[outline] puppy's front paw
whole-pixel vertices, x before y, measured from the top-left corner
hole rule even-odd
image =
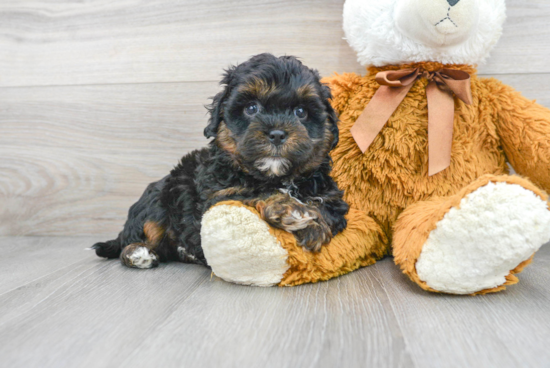
[[[328,243],[332,236],[332,232],[316,208],[309,208],[291,199],[284,201],[275,201],[269,202],[261,208],[262,217],[271,225],[294,234],[299,244],[309,250],[314,251],[319,251],[322,245]]]
[[[286,201],[284,197],[276,200],[269,200],[264,203],[261,203],[259,207],[262,217],[271,225],[289,232],[294,232],[305,228],[316,221],[318,214],[314,211],[310,211],[302,205],[291,199]]]
[[[311,224],[305,228],[294,232],[296,239],[300,245],[307,249],[311,251],[317,252],[321,250],[322,245],[329,243],[332,237],[332,233],[329,227],[323,220],[319,222],[315,222]]]

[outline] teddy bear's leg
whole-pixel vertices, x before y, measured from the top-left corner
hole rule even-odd
[[[351,210],[347,216],[348,224],[346,230],[334,237],[329,244],[323,246],[320,252],[310,252],[299,246],[292,234],[272,227],[262,220],[257,210],[235,201],[227,201],[218,204],[207,211],[203,217],[201,231],[201,242],[206,259],[214,274],[224,280],[241,284],[260,286],[288,286],[317,281],[326,280],[374,263],[387,253],[387,240],[382,230],[376,222],[361,211]]]
[[[535,252],[550,239],[550,214],[547,195],[528,180],[515,176],[498,176],[488,175],[480,178],[453,196],[436,198],[416,203],[405,210],[396,221],[393,242],[394,260],[411,279],[426,290],[457,294],[481,294],[503,290],[508,285],[517,283],[519,279],[514,274],[520,272],[531,260]]]

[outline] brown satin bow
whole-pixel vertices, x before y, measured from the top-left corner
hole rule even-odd
[[[429,110],[428,116],[429,176],[434,175],[445,169],[450,165],[454,115],[454,102],[453,93],[461,100],[468,105],[472,104],[470,76],[467,72],[453,69],[443,69],[433,72],[422,71],[418,68],[379,72],[374,79],[381,85],[350,131],[357,144],[363,153],[367,150],[383,127],[403,100],[417,79],[424,78],[429,80],[426,90]]]

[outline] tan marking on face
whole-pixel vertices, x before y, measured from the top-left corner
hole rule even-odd
[[[327,120],[325,123],[325,131],[324,138],[315,142],[315,151],[316,153],[303,167],[299,168],[300,173],[304,173],[315,169],[322,164],[327,155],[331,148],[334,137],[330,129],[330,125],[331,123]]]
[[[307,129],[302,125],[295,125],[293,126],[287,127],[284,129],[286,132],[288,137],[281,149],[283,157],[287,154],[295,151],[305,144],[311,144],[312,142],[307,132]]]
[[[319,98],[317,91],[314,86],[310,85],[302,85],[304,86],[300,86],[297,90],[297,93],[298,97],[302,99],[306,99],[310,98],[311,99],[315,98]]]
[[[274,154],[276,151],[264,132],[259,123],[254,122],[249,125],[245,143],[254,144],[260,156],[259,158],[265,156]]]
[[[265,98],[277,90],[277,86],[273,83],[269,84],[264,80],[260,78],[253,78],[252,80],[240,88],[239,87],[239,92],[244,93],[248,93],[256,96],[260,99]]]
[[[232,135],[232,132],[227,128],[226,123],[222,121],[219,126],[217,134],[215,141],[218,146],[225,151],[233,155],[237,153],[237,145],[235,140]]]
[[[322,147],[324,152],[327,153],[331,150],[332,143],[334,139],[334,135],[331,130],[331,122],[327,119],[325,122],[325,134],[323,143]]]

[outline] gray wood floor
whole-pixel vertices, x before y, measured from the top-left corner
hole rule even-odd
[[[398,271],[390,258],[332,281],[289,288],[258,288],[234,285],[212,276],[207,268],[179,263],[164,264],[154,270],[136,270],[123,267],[119,262],[100,259],[83,249],[98,239],[87,237],[2,237],[0,241],[0,367],[351,367],[550,367],[550,246],[543,247],[531,267],[521,274],[521,283],[499,294],[474,297],[463,297],[429,294],[416,287]]]

